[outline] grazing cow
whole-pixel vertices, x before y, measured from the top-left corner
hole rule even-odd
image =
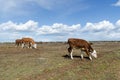
[[[15,46],[17,47],[22,45],[22,40],[20,39],[16,39],[15,42]]]
[[[35,42],[32,38],[22,38],[22,47],[23,49],[26,45],[28,48],[37,48],[37,44]]]
[[[69,46],[68,51],[70,55],[71,59],[73,59],[73,55],[72,57],[73,52],[73,48],[76,48],[81,50],[82,51],[80,52],[85,51],[87,55],[88,55],[90,60],[92,60],[92,59],[91,55],[96,58],[97,58],[97,54],[95,50],[91,47],[91,43],[87,42],[86,40],[73,38],[69,38],[68,41]],[[81,59],[83,59],[83,53],[81,53]]]

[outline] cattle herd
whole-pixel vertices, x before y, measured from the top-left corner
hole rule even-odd
[[[15,42],[16,47],[21,46],[22,46],[22,48],[26,47],[31,48],[37,48],[37,44],[35,42],[32,38],[23,38],[21,39],[16,39]]]
[[[93,45],[91,43],[85,40],[81,39],[73,38],[69,38],[67,44],[68,42],[69,47],[68,50],[70,58],[73,59],[73,55],[71,54],[73,54],[73,50],[74,48],[82,50],[81,51],[81,59],[83,59],[83,52],[85,52],[88,56],[91,61],[92,59],[91,55],[92,56],[96,58],[97,58],[97,54],[95,50],[93,49],[91,45]],[[36,49],[37,48],[37,44],[35,42],[32,38],[24,38],[20,39],[16,39],[15,41],[15,45],[16,47],[21,46],[22,48],[26,48],[24,47],[28,48],[32,48]]]

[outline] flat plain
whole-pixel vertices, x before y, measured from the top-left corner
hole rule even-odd
[[[80,50],[76,49],[74,49],[73,57],[74,59],[72,60],[69,58],[67,50],[68,45],[66,43],[62,42],[42,42],[38,43],[38,48],[36,49],[30,49],[26,48],[22,49],[21,47],[15,47],[14,43],[0,43],[0,80],[120,80],[120,42],[116,41],[106,42],[107,41],[103,42],[97,41],[99,42],[93,42],[93,43],[92,47],[97,51],[98,57],[97,59],[93,58],[93,59],[91,62],[85,53],[84,58],[84,60],[81,60],[80,55]]]

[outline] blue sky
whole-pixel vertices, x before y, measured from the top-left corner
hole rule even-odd
[[[13,41],[18,38],[27,37],[31,37],[35,39],[35,41],[66,41],[69,37],[82,38],[88,40],[95,40],[93,41],[100,40],[120,40],[120,0],[0,0],[1,5],[0,6],[0,42],[9,42]]]

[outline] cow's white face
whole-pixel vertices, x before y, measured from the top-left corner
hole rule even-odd
[[[95,49],[91,54],[93,57],[97,58],[97,53]]]
[[[33,47],[34,48],[36,49],[37,48],[37,44],[34,44]]]

